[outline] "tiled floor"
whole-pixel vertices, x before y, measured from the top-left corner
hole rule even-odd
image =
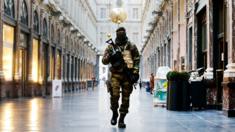
[[[211,132],[234,132],[235,128],[235,118],[228,118],[223,115],[221,111],[215,111],[179,112],[168,111],[164,108],[158,107],[153,107],[151,94],[150,95],[143,90],[134,90],[134,91],[131,97],[131,103],[130,112],[127,116],[126,121],[127,125],[127,129],[119,129],[115,126],[110,125],[111,112],[109,109],[109,97],[104,86],[101,86],[94,91],[91,90],[87,91],[82,91],[72,94],[68,94],[61,98],[54,98],[56,99],[46,98],[20,99],[9,100],[0,102],[0,132]]]

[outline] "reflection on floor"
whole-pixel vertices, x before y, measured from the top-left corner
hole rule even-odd
[[[126,121],[127,125],[127,129],[119,129],[115,126],[110,125],[111,112],[109,108],[109,96],[104,85],[101,85],[93,91],[90,89],[87,91],[82,91],[72,94],[67,94],[62,98],[57,98],[53,99],[49,98],[17,99],[11,100],[7,100],[0,102],[0,132],[195,132],[231,132],[235,130],[235,118],[228,118],[223,115],[221,111],[212,111],[176,112],[168,111],[164,108],[157,107],[153,107],[151,94],[146,93],[144,89],[140,90],[138,89],[134,91],[131,97],[131,103],[130,112],[127,116]]]

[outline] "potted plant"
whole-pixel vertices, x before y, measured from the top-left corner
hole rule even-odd
[[[182,72],[172,71],[167,74],[168,83],[167,96],[167,109],[172,110],[189,110],[190,108],[190,103],[189,86],[190,86],[188,81],[190,76],[189,75],[187,72]]]
[[[167,109],[170,110],[177,110],[178,108],[178,101],[177,96],[179,77],[179,72],[175,71],[170,71],[172,72],[168,72],[167,77],[168,82],[167,93]]]
[[[190,76],[188,72],[183,72],[179,73],[179,81],[180,79],[179,86],[179,95],[180,99],[179,102],[180,110],[181,110],[185,111],[190,110],[190,87],[189,80]]]

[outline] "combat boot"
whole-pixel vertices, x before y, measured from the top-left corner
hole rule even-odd
[[[119,119],[118,126],[120,128],[126,128],[126,123],[125,125],[124,121],[126,114],[121,114]]]
[[[117,111],[113,111],[113,115],[111,121],[111,125],[116,125],[117,124],[118,112]]]

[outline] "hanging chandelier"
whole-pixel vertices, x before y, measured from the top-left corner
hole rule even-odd
[[[123,23],[127,18],[127,14],[123,7],[123,3],[122,0],[117,0],[116,6],[118,7],[112,9],[109,16],[112,22],[118,24]]]

